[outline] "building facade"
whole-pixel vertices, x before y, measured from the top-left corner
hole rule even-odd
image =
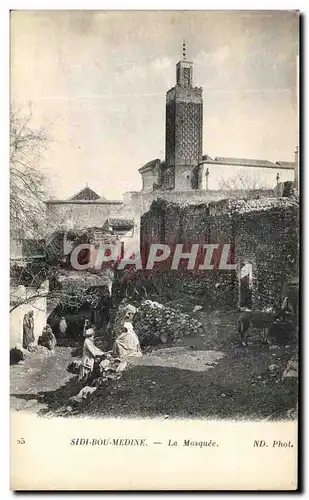
[[[60,230],[67,231],[74,230],[79,231],[96,228],[100,231],[108,227],[112,233],[118,236],[120,241],[126,246],[136,239],[139,240],[139,225],[132,209],[131,204],[118,200],[109,200],[99,195],[87,186],[73,196],[66,200],[47,200],[46,205],[47,237],[52,237],[54,232]]]
[[[237,190],[274,189],[278,184],[288,181],[294,182],[294,163],[282,161],[273,162],[266,160],[258,160],[234,158],[220,157],[211,158],[209,155],[205,155],[195,171],[195,185],[197,189],[208,190]]]

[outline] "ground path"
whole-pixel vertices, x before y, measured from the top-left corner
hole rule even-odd
[[[43,400],[42,395],[56,390],[63,385],[67,384],[74,376],[65,370],[72,359],[72,348],[68,347],[56,347],[54,354],[43,347],[39,347],[39,351],[32,353],[25,353],[26,361],[22,364],[15,365],[11,366],[10,380],[11,390],[11,408],[15,410],[27,410],[33,412],[48,408],[48,406]]]
[[[75,351],[70,347],[57,347],[54,354],[41,347],[38,353],[28,353],[25,364],[11,366],[11,408],[17,411],[27,411],[44,414],[103,416],[171,417],[228,418],[283,418],[288,410],[296,405],[296,381],[282,382],[281,375],[287,361],[291,356],[294,347],[283,345],[264,346],[260,343],[258,337],[253,337],[247,349],[239,347],[235,327],[235,316],[216,312],[206,316],[201,313],[199,318],[206,327],[206,335],[202,337],[187,336],[169,348],[155,349],[145,354],[142,358],[133,360],[119,381],[110,382],[107,387],[98,389],[89,401],[80,405],[77,409],[69,410],[69,397],[76,394],[79,390],[75,375],[68,373],[67,367]],[[269,367],[272,363],[277,367],[274,373],[270,373]]]

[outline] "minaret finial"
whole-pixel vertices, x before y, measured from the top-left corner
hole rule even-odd
[[[187,59],[186,58],[186,43],[184,39],[183,44],[183,52],[182,50],[183,54],[182,54],[183,56],[183,60]]]

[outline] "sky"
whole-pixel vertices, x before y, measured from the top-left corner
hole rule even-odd
[[[100,195],[110,199],[120,199],[125,191],[141,189],[141,178],[138,169],[152,159],[165,157],[165,92],[175,84],[175,65],[181,58],[183,39],[187,45],[187,59],[194,62],[194,85],[203,87],[203,153],[210,155],[259,159],[293,161],[298,138],[296,57],[298,53],[298,15],[291,11],[42,11],[14,11],[11,15],[11,106],[23,112],[31,106],[33,127],[44,127],[50,138],[50,142],[41,159],[39,167],[47,175],[50,197],[66,199],[88,185]]]

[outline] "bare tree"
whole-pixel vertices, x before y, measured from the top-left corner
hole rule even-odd
[[[37,299],[47,297],[52,301],[59,302],[65,307],[78,309],[86,302],[92,307],[100,307],[100,294],[97,287],[104,287],[111,293],[113,277],[106,271],[93,274],[85,272],[65,273],[67,266],[66,258],[63,254],[64,231],[60,227],[51,235],[47,235],[45,204],[47,196],[47,184],[45,176],[40,167],[40,159],[50,140],[45,130],[41,129],[34,130],[31,126],[32,114],[30,108],[29,113],[10,111],[10,204],[11,236],[21,241],[34,243],[34,247],[38,247],[40,254],[35,256],[31,244],[27,247],[28,259],[22,258],[22,262],[12,259],[11,270],[10,313],[21,305],[30,304],[35,308]],[[28,290],[26,295],[20,293],[20,284]],[[49,282],[49,290],[41,285],[45,282]]]
[[[233,190],[252,190],[263,189],[264,187],[260,178],[259,174],[254,174],[247,172],[242,173],[238,172],[233,178],[225,179],[220,177],[219,184],[220,188],[226,190],[232,191]]]
[[[39,168],[39,162],[42,152],[47,146],[49,139],[46,133],[43,129],[33,130],[30,126],[32,115],[31,108],[27,114],[21,111],[10,111],[10,214],[11,230],[20,237],[24,237],[28,234],[35,235],[40,231],[45,210],[44,199],[46,199],[46,180],[44,175]]]
[[[42,249],[43,251],[42,258],[33,258],[23,263],[16,262],[11,265],[10,313],[23,304],[31,304],[33,308],[37,308],[37,299],[47,297],[50,304],[59,305],[65,309],[73,309],[77,310],[87,304],[92,309],[96,309],[100,308],[104,297],[111,297],[113,282],[115,273],[113,268],[93,269],[82,271],[72,269],[70,265],[70,253],[66,255],[63,254],[63,248],[61,244],[63,232],[59,231],[58,237],[48,242],[44,241]],[[19,285],[25,287],[26,294],[21,294]],[[47,288],[41,285],[48,281],[49,287]]]
[[[95,308],[100,307],[100,301],[103,296],[109,297],[113,280],[113,276],[106,270],[95,275],[87,272],[74,272],[70,272],[65,275],[64,271],[56,267],[40,266],[36,265],[37,275],[34,271],[34,263],[32,269],[26,268],[22,269],[17,284],[24,284],[29,291],[28,296],[21,296],[17,287],[11,287],[10,294],[10,313],[21,305],[30,304],[35,308],[37,299],[43,298],[47,298],[56,305],[61,304],[64,308],[77,310],[84,305],[88,304],[90,308]],[[43,281],[54,282],[51,290],[41,285],[45,282]],[[104,287],[104,294],[99,289]]]
[[[47,245],[44,238],[46,229],[45,218],[45,202],[47,195],[47,184],[45,176],[40,166],[40,161],[42,153],[46,148],[49,142],[49,138],[45,130],[41,128],[36,129],[30,125],[33,119],[31,107],[27,110],[10,110],[10,220],[11,238],[20,242],[23,249],[22,253],[26,250],[27,256],[26,263],[23,255],[22,262],[12,259],[10,272],[11,278],[10,303],[10,313],[22,304],[34,303],[37,298],[46,296],[46,290],[41,288],[42,282],[52,280],[58,271],[55,262],[47,261],[45,256],[51,253],[51,249],[47,249]],[[26,286],[31,291],[26,298],[19,295],[18,290],[18,285]],[[41,259],[36,259],[34,247],[40,242]]]

